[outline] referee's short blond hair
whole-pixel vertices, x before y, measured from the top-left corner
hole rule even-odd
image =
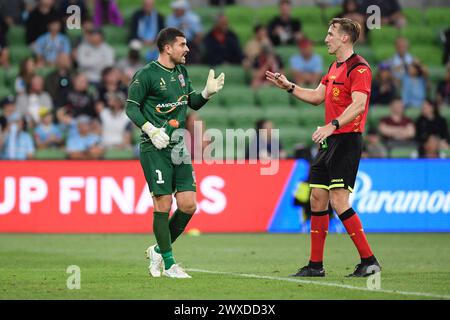
[[[354,43],[358,40],[361,32],[361,27],[359,23],[355,21],[348,18],[334,18],[330,21],[329,26],[338,25],[340,25],[340,30],[341,30],[350,36],[351,42]]]

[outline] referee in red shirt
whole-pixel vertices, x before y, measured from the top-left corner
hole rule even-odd
[[[346,18],[334,18],[330,22],[325,42],[328,48],[328,53],[336,56],[336,60],[332,64],[316,89],[307,89],[299,87],[287,80],[285,76],[278,73],[266,72],[266,78],[280,88],[284,89],[298,98],[314,105],[318,105],[325,101],[325,112],[326,124],[315,131],[312,135],[312,140],[320,144],[320,148],[311,168],[310,184],[311,190],[311,254],[309,264],[302,268],[292,276],[307,277],[325,277],[325,271],[323,267],[323,251],[329,223],[328,206],[329,201],[342,222],[360,254],[361,261],[350,276],[363,277],[380,271],[381,267],[371,250],[362,227],[359,217],[349,203],[349,196],[353,189],[357,173],[362,150],[362,134],[366,120],[371,91],[372,72],[369,65],[364,58],[354,53],[353,47],[359,36],[361,28],[358,23]]]

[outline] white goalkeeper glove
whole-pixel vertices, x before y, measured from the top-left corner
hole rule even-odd
[[[222,89],[224,85],[225,74],[221,73],[216,79],[215,76],[214,70],[210,69],[208,77],[207,80],[206,85],[202,93],[203,98],[208,99]]]
[[[151,122],[146,122],[142,127],[142,129],[150,138],[153,144],[157,149],[161,149],[165,148],[169,144],[170,140],[169,136],[165,133],[165,128],[157,128],[150,123]]]

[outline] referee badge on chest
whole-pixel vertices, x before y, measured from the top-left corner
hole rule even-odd
[[[185,87],[186,83],[185,85],[185,80],[183,74],[180,74],[178,77],[178,78],[180,82],[182,87]]]

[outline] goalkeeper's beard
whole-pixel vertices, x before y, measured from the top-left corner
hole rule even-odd
[[[185,64],[186,62],[186,55],[188,54],[183,54],[180,58],[176,59],[173,58],[175,57],[171,57],[172,62],[176,65],[181,64]]]

